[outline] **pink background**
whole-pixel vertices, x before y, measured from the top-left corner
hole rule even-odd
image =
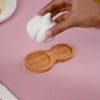
[[[56,37],[55,40],[49,43],[43,44],[38,44],[31,40],[30,39],[27,34],[26,29],[26,25],[29,20],[34,16],[35,16],[40,9],[41,8],[49,1],[45,0],[18,0],[18,5],[16,11],[10,19],[0,25],[0,82],[1,82],[9,88],[9,90],[13,92],[19,100],[100,100],[100,29],[92,28],[75,28],[69,29],[65,31],[61,34]],[[26,55],[32,51],[39,50],[46,50],[50,48],[54,45],[60,43],[68,43],[73,45],[76,49],[76,53],[73,59],[63,63],[58,63],[49,71],[45,73],[39,74],[33,73],[27,70],[24,64],[24,59]]]

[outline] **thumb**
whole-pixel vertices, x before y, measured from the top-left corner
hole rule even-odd
[[[46,32],[47,37],[51,37],[56,35],[65,30],[66,29],[73,27],[73,26],[75,22],[74,23],[74,18],[71,18],[71,15],[68,19],[64,20],[59,23],[58,23],[53,27]]]

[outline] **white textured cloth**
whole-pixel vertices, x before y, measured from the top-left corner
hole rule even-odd
[[[4,85],[0,84],[0,100],[19,100],[5,87]]]
[[[53,40],[54,37],[52,37],[48,38],[46,35],[46,31],[55,25],[57,24],[53,21],[52,21],[51,17],[51,13],[48,13],[43,16],[39,15],[38,15],[33,18],[28,22],[27,26],[27,30],[28,34],[31,39],[36,41],[37,42],[41,43],[45,42],[49,42],[49,41]]]

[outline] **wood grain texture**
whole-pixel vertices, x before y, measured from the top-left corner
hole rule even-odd
[[[72,45],[68,44],[58,44],[54,46],[51,48],[52,49],[46,51],[44,50],[35,51],[28,54],[25,59],[25,64],[26,66],[30,71],[40,73],[45,72],[51,69],[56,62],[62,62],[66,61],[70,59],[74,56],[75,52],[75,49]]]

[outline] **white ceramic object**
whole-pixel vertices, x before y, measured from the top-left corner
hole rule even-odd
[[[5,0],[6,2],[6,6],[7,6],[5,11],[4,11],[2,15],[0,15],[0,23],[1,23],[10,17],[14,12],[16,8],[17,4],[17,0]]]
[[[0,84],[0,100],[19,100],[5,87],[4,85]]]
[[[57,24],[53,21],[52,21],[51,17],[51,13],[48,13],[43,16],[38,15],[33,18],[28,22],[27,27],[27,32],[30,38],[35,41],[39,43],[49,42],[50,41],[54,39],[54,37],[52,37],[48,38],[46,35],[46,31],[55,25]]]

